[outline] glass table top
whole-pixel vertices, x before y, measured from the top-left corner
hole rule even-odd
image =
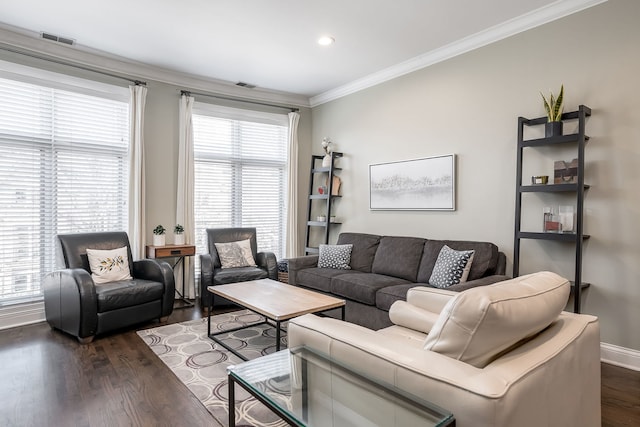
[[[452,414],[416,396],[411,395],[389,384],[384,384],[374,379],[358,373],[351,368],[309,349],[303,347],[294,349],[281,351],[227,368],[231,378],[252,394],[256,395],[267,404],[285,414],[294,425],[314,427],[334,426],[339,427],[360,426],[369,426],[402,427],[419,425],[436,427],[454,425],[454,418]]]

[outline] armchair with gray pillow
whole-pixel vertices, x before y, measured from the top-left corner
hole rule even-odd
[[[201,303],[203,307],[212,307],[212,302],[217,306],[231,304],[231,302],[218,296],[212,301],[211,294],[206,287],[211,286],[268,278],[274,280],[278,279],[276,256],[271,252],[257,252],[256,228],[248,227],[245,228],[212,228],[206,229],[208,244],[208,253],[200,255],[201,269],[200,291]],[[225,248],[223,253],[219,253],[216,244],[221,248]],[[244,242],[247,245],[244,252],[242,246]]]
[[[61,234],[57,236],[56,263],[58,270],[46,275],[43,282],[46,321],[54,328],[75,336],[82,343],[91,342],[96,335],[150,320],[167,317],[172,313],[175,295],[175,286],[172,268],[167,262],[147,259],[133,261],[129,240],[126,232],[99,232],[91,233]]]

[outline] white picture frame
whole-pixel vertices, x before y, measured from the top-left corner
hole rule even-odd
[[[370,210],[424,210],[455,211],[456,191],[455,181],[456,175],[456,154],[454,154],[375,164],[369,164],[370,200]]]

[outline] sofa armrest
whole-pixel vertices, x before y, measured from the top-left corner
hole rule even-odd
[[[459,293],[448,289],[433,288],[424,286],[417,286],[408,290],[407,295],[407,302],[412,305],[421,309],[432,313],[439,314],[447,303]]]
[[[303,269],[317,267],[318,259],[318,255],[310,255],[301,257],[292,258],[288,260],[288,278],[289,284],[293,285],[297,285],[296,276],[297,276],[297,272]]]
[[[506,271],[506,255],[502,252],[498,252],[498,261],[496,267],[494,271],[494,274],[499,275],[505,275]]]
[[[450,286],[446,289],[452,291],[459,292],[480,286],[484,286],[492,284],[511,279],[511,277],[504,275],[492,275],[469,281]]]
[[[256,263],[258,267],[267,271],[269,279],[278,280],[277,262],[275,254],[271,252],[258,252],[256,255]]]
[[[439,317],[439,313],[434,313],[423,309],[404,301],[396,301],[391,305],[389,312],[389,318],[394,324],[403,327],[428,334]]]
[[[43,289],[46,320],[51,326],[73,335],[81,339],[95,335],[97,328],[97,298],[95,290],[95,285],[89,273],[81,268],[60,270],[47,274],[43,280]]]
[[[172,312],[175,298],[175,282],[173,269],[169,263],[165,261],[154,259],[142,259],[133,262],[132,275],[135,278],[159,282],[164,285],[164,293],[162,299],[162,304],[161,317],[169,316]]]
[[[212,257],[210,253],[200,254],[200,297],[203,308],[209,306],[211,301],[211,297],[207,289],[208,286],[212,286],[213,284],[214,266]]]

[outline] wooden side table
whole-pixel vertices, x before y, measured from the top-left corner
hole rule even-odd
[[[193,306],[194,304],[185,297],[185,276],[184,259],[190,256],[194,256],[196,251],[195,245],[170,245],[160,246],[146,245],[146,257],[150,259],[175,258],[176,260],[172,267],[174,269],[180,264],[182,264],[182,293],[176,287],[176,292],[179,296],[178,300],[182,301],[183,305],[174,308],[179,309]]]

